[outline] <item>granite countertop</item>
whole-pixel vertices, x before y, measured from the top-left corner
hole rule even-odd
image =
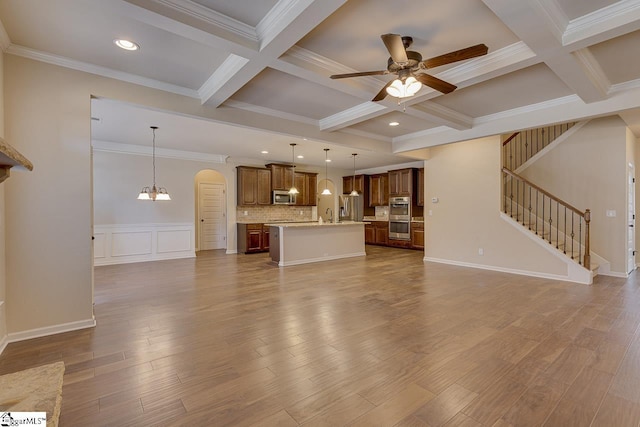
[[[237,220],[236,223],[241,224],[270,224],[291,223],[307,223],[312,222],[314,221],[306,220],[295,221],[291,220],[265,220],[261,221],[255,220]]]
[[[365,224],[365,222],[353,221],[346,221],[335,223],[329,223],[325,222],[321,224],[316,221],[312,222],[290,222],[282,223],[283,222],[268,223],[264,224],[268,226],[273,226],[289,228],[298,227],[332,227],[341,226],[358,225]]]

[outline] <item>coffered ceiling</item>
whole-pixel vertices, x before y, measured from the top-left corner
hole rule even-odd
[[[183,139],[168,148],[258,159],[259,142],[243,144],[234,151],[220,141],[270,139],[282,149],[275,150],[270,161],[290,160],[288,144],[306,137],[310,148],[317,143],[317,155],[310,156],[309,164],[322,164],[324,146],[333,147],[348,163],[350,151],[369,152],[371,160],[362,167],[374,167],[408,161],[400,154],[427,147],[543,125],[619,113],[635,131],[638,127],[636,108],[640,107],[640,0],[431,0],[233,0],[3,0],[0,4],[0,20],[4,28],[1,46],[7,54],[19,55],[192,97],[211,107],[225,110],[224,120],[211,120],[196,126],[185,126]],[[490,48],[487,55],[431,69],[430,73],[459,87],[447,96],[427,87],[401,102],[389,96],[381,102],[370,101],[393,76],[385,75],[332,80],[332,74],[386,69],[389,54],[379,36],[388,32],[414,37],[411,49],[428,58],[484,42]],[[94,138],[119,143],[149,143],[133,141],[124,128],[115,133],[107,119],[94,129]],[[154,113],[167,124],[173,115],[145,110],[143,106],[127,106],[127,115],[152,120]],[[137,42],[141,48],[137,53],[120,50],[111,42],[118,37]],[[118,115],[119,103],[111,101],[94,107],[107,117]],[[129,125],[147,128],[148,123],[129,119]]]

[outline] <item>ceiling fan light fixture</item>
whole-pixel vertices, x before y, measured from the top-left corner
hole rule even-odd
[[[409,76],[404,82],[400,79],[394,80],[391,85],[386,88],[387,93],[392,96],[398,98],[404,98],[412,96],[416,94],[422,87],[422,83],[412,76]]]

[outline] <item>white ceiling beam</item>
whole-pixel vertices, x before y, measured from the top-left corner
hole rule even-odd
[[[551,18],[552,14],[549,10],[553,0],[527,2],[507,0],[482,0],[509,29],[521,39],[570,89],[586,102],[595,102],[605,98],[607,92],[602,90],[602,82],[593,81],[594,75],[584,68],[583,63],[566,48],[558,38],[558,32],[561,28],[562,22],[557,19]],[[552,11],[560,8],[556,5]]]
[[[342,5],[346,0],[290,0],[286,3],[290,6],[283,10],[279,9],[275,12],[278,16],[268,29],[263,29],[266,39],[260,41],[260,52],[248,62],[207,98],[202,100],[202,102],[215,107],[219,106],[267,67],[271,63],[290,48],[305,35],[312,30]],[[264,19],[270,19],[269,15]]]
[[[564,46],[572,50],[587,47],[640,29],[640,1],[636,0],[620,0],[608,6],[573,20],[569,22],[562,37],[562,41]]]

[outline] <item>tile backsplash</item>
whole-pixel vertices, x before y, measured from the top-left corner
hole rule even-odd
[[[281,221],[312,221],[314,208],[309,206],[261,206],[257,207],[249,206],[239,206],[236,210],[236,218],[237,222],[258,222]]]

